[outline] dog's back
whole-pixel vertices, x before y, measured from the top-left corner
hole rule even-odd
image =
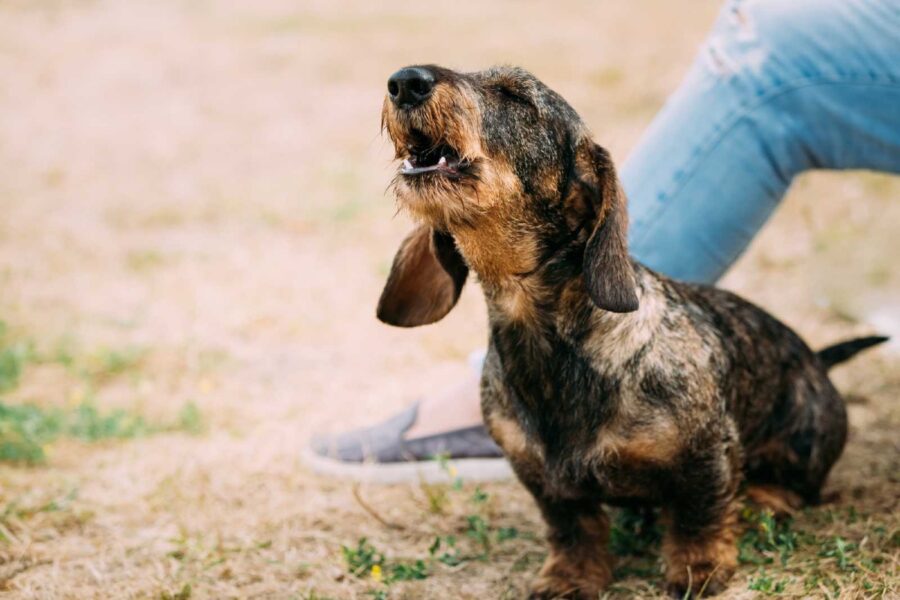
[[[502,314],[494,315],[488,365],[485,404],[489,411],[495,401],[502,411],[517,415],[526,436],[540,445],[552,479],[583,480],[590,471],[605,479],[606,456],[614,456],[615,472],[624,466],[622,456],[633,456],[632,473],[641,471],[641,463],[665,464],[670,468],[692,459],[688,446],[711,435],[736,446],[738,465],[750,482],[783,486],[808,502],[815,502],[826,475],[843,448],[847,428],[844,404],[817,355],[788,327],[757,306],[725,290],[673,281],[634,263],[640,308],[625,314],[592,311],[590,298],[578,280],[573,280],[546,311],[547,323],[539,338]],[[651,500],[650,490],[633,496]],[[652,445],[652,451],[640,452],[637,446]],[[636,443],[618,443],[627,439],[638,439]]]
[[[798,493],[806,502],[817,503],[820,490],[829,470],[841,453],[846,439],[847,421],[843,400],[828,378],[826,367],[819,358],[793,330],[759,307],[727,291],[711,287],[679,283],[668,280],[665,285],[680,295],[685,309],[701,327],[713,329],[722,354],[713,361],[722,396],[738,428],[744,453],[744,473],[750,482],[776,484]]]

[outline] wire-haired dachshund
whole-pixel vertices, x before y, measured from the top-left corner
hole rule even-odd
[[[757,500],[779,510],[817,502],[826,476],[842,451],[848,430],[843,400],[826,375],[827,368],[886,338],[854,339],[815,354],[792,330],[758,307],[724,290],[673,281],[631,260],[626,245],[627,203],[608,152],[593,142],[586,125],[564,99],[524,70],[507,66],[466,74],[431,65],[404,68],[390,77],[381,120],[402,162],[392,185],[398,204],[420,224],[400,245],[376,313],[388,324],[411,327],[439,321],[455,305],[470,269],[481,282],[489,310],[490,340],[481,386],[483,414],[487,427],[536,501],[548,525],[550,553],[532,587],[532,598],[593,598],[612,580],[613,560],[608,548],[609,522],[602,506],[660,506],[666,531],[662,547],[668,590],[679,597],[721,591],[736,567],[737,494],[743,482]]]

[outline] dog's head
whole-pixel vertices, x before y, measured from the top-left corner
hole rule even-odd
[[[401,244],[378,308],[379,319],[395,325],[414,326],[439,321],[455,304],[467,275],[467,258],[477,270],[485,261],[474,261],[473,232],[483,232],[475,246],[493,246],[492,260],[497,263],[503,255],[528,252],[529,260],[508,263],[527,266],[522,273],[511,268],[502,274],[513,278],[532,274],[550,260],[576,260],[588,293],[599,308],[616,312],[636,311],[638,302],[633,271],[626,248],[626,203],[608,152],[594,143],[579,116],[561,97],[523,69],[503,67],[465,74],[430,65],[403,68],[390,77],[381,120],[401,162],[393,186],[399,205],[422,224]],[[464,246],[463,259],[456,246]]]

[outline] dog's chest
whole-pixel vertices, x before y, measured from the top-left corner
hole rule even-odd
[[[617,426],[608,426],[592,432],[588,443],[558,443],[540,437],[531,431],[511,413],[496,412],[488,417],[488,425],[492,434],[515,468],[524,479],[540,486],[544,494],[551,496],[573,498],[591,495],[612,503],[652,502],[659,499],[667,484],[671,466],[680,450],[675,426],[664,422],[619,431]]]
[[[486,377],[492,379],[484,389],[497,391],[496,398],[485,398],[490,430],[518,470],[530,473],[549,493],[566,497],[578,496],[587,492],[614,500],[651,500],[668,464],[677,452],[677,431],[673,422],[661,417],[647,418],[643,410],[639,419],[628,418],[626,409],[635,405],[635,394],[639,392],[629,378],[601,372],[579,352],[567,344],[559,344],[543,357],[528,357],[502,334],[494,336]]]

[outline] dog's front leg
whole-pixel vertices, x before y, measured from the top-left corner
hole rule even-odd
[[[589,498],[565,499],[554,496],[547,491],[546,470],[542,453],[539,446],[528,441],[521,427],[513,418],[493,409],[499,393],[487,377],[482,384],[482,401],[485,408],[485,421],[493,437],[502,448],[518,477],[535,499],[547,523],[550,552],[532,587],[530,599],[567,598],[596,600],[599,592],[609,584],[612,578],[613,560],[608,548],[609,522],[599,501]]]
[[[548,525],[548,537],[550,552],[538,576],[532,585],[531,599],[569,598],[576,599],[595,599],[612,580],[613,560],[608,548],[609,530],[609,520],[598,501],[584,499],[574,500],[552,499],[535,494],[539,506]]]
[[[723,590],[737,566],[737,547],[736,543],[738,504],[735,499],[739,476],[735,453],[728,446],[716,445],[692,456],[683,463],[685,469],[670,504],[662,509],[666,529],[662,550],[666,566],[667,590],[672,597],[681,599],[716,594]]]

